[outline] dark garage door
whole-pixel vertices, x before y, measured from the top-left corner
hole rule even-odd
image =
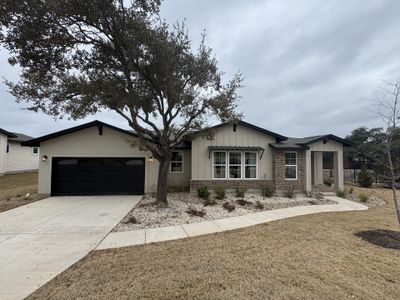
[[[144,158],[53,158],[52,167],[52,195],[140,195],[144,193],[145,162]]]

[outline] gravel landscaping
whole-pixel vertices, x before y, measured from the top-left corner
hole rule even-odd
[[[359,203],[360,203],[369,207],[375,207],[385,205],[388,203],[384,200],[382,195],[374,193],[375,189],[370,189],[353,186],[351,187],[346,188],[346,199],[352,201]],[[388,188],[387,191],[391,191]],[[364,195],[364,200],[363,198]]]
[[[153,228],[198,222],[248,214],[265,210],[269,210],[297,206],[336,204],[335,202],[324,199],[313,198],[302,195],[295,195],[292,199],[283,197],[272,197],[263,199],[262,195],[255,193],[246,193],[244,199],[239,198],[232,194],[227,194],[223,200],[215,200],[215,205],[205,205],[205,200],[186,192],[182,193],[169,193],[168,198],[169,206],[164,208],[158,207],[155,203],[155,199],[147,196],[143,198],[139,204],[117,225],[114,231],[122,231]],[[229,208],[234,210],[229,211]]]

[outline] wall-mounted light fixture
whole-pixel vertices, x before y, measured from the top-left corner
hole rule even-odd
[[[148,161],[149,159],[149,163],[152,163],[154,160],[152,156],[149,156]]]
[[[43,155],[42,158],[42,162],[47,162],[48,160],[48,156],[47,155]]]

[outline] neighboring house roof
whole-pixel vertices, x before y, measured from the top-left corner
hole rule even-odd
[[[92,127],[97,126],[99,130],[100,133],[102,126],[107,127],[112,129],[132,136],[137,137],[137,134],[133,132],[119,128],[103,122],[96,120],[94,121],[77,126],[63,130],[50,134],[24,142],[21,144],[24,146],[40,146],[41,142],[45,141],[58,137]]]
[[[354,146],[351,142],[341,138],[332,134],[328,134],[326,135],[322,135],[300,138],[294,138],[290,137],[285,141],[278,143],[271,143],[270,145],[272,148],[284,150],[297,150],[308,149],[309,145],[319,141],[323,140],[324,142],[330,139],[338,142],[343,144],[345,146]]]
[[[2,133],[7,136],[7,137],[12,138],[16,137],[16,135],[1,128],[0,129],[0,133]]]
[[[275,137],[278,141],[284,141],[288,139],[288,138],[282,135],[276,133],[257,126],[246,122],[244,121],[238,120],[240,121],[232,122],[222,123],[203,130],[200,130],[192,135],[196,135],[200,133],[205,131],[220,128],[229,125],[235,124],[243,126],[249,128],[267,135]]]
[[[21,142],[25,142],[33,139],[33,137],[20,133],[12,132],[12,134],[16,137],[9,137],[9,141]]]

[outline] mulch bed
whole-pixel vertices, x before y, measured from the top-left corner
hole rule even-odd
[[[396,231],[387,230],[379,229],[374,229],[376,230],[361,231],[356,233],[355,235],[363,239],[364,240],[376,245],[386,248],[388,248],[400,250],[400,232]]]

